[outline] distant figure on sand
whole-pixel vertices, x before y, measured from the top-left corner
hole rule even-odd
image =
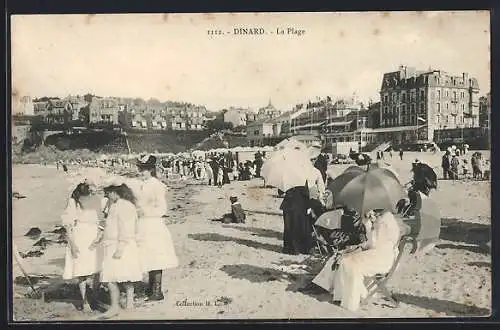
[[[209,162],[205,162],[204,167],[206,175],[206,179],[207,179],[209,187],[211,185],[213,180],[214,180],[214,175],[212,167]]]
[[[460,164],[458,156],[455,154],[453,154],[452,157],[450,164],[451,168],[452,178],[454,180],[458,180],[459,178],[459,166]]]
[[[450,161],[451,159],[451,155],[450,151],[447,150],[442,157],[441,165],[443,173],[443,179],[445,180],[450,179],[452,178],[452,174],[450,170],[450,165],[451,167]]]
[[[400,160],[403,160],[403,155],[404,153],[402,148],[400,148],[399,152]]]
[[[97,247],[95,240],[99,233],[103,228],[99,222],[98,214],[100,214],[101,204],[101,199],[91,194],[91,190],[89,184],[85,183],[80,183],[73,191],[69,200],[66,208],[61,217],[62,221],[67,233],[67,242],[63,279],[67,280],[72,279],[78,279],[83,302],[83,309],[90,310],[86,297],[86,288],[92,276],[96,276],[101,271],[102,257],[102,249]]]
[[[326,174],[328,166],[328,157],[325,152],[321,152],[318,156],[314,164],[314,167],[318,169],[320,172],[324,183],[326,180]]]

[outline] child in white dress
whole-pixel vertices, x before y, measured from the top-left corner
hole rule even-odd
[[[67,233],[68,244],[66,250],[63,279],[67,280],[77,278],[79,279],[79,286],[83,301],[83,308],[89,310],[90,308],[86,299],[86,290],[87,284],[91,278],[100,272],[102,260],[102,249],[94,248],[93,243],[100,230],[100,225],[98,216],[101,206],[101,198],[92,194],[88,183],[79,183],[72,193],[66,208],[61,217],[62,221]]]
[[[218,187],[222,187],[223,181],[223,170],[221,166],[218,168],[217,185]]]
[[[163,271],[169,268],[173,268],[178,266],[178,259],[176,255],[172,238],[168,228],[165,224],[162,217],[167,211],[167,203],[165,198],[166,188],[164,184],[156,178],[156,172],[154,166],[156,159],[153,155],[145,157],[137,163],[138,169],[141,174],[139,186],[135,188],[137,199],[137,206],[139,215],[138,242],[141,253],[141,262],[143,272],[147,272],[149,285],[145,292],[147,296],[146,301],[154,301],[163,300],[164,296],[162,288]]]
[[[101,276],[101,282],[107,283],[110,292],[111,306],[109,310],[98,318],[109,318],[118,314],[120,309],[119,304],[120,292],[117,283],[124,283],[126,290],[127,299],[125,309],[133,308],[134,288],[133,282],[137,282],[142,280],[142,267],[140,262],[139,251],[136,239],[137,222],[138,220],[135,204],[135,198],[129,187],[125,184],[108,186],[104,188],[110,203],[109,212],[102,237],[102,242],[104,253]]]

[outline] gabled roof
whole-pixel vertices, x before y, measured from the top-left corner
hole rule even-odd
[[[66,103],[64,100],[58,100],[53,99],[49,100],[49,103],[55,108],[64,108]]]

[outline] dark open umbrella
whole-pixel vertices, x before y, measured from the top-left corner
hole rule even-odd
[[[338,204],[336,200],[336,196],[343,188],[346,184],[356,177],[366,172],[363,168],[356,166],[351,166],[346,169],[343,173],[336,177],[335,179],[331,180],[327,187],[327,189],[331,191],[333,195],[333,202],[334,206]]]
[[[392,212],[395,210],[396,204],[399,200],[405,197],[405,192],[402,186],[394,176],[379,168],[376,168],[355,176],[338,191],[332,191],[336,203],[347,207],[358,212],[362,215],[371,210],[380,209],[384,209]]]
[[[432,188],[436,189],[438,180],[437,175],[434,170],[428,165],[424,163],[414,163],[412,169],[414,176],[413,180],[417,189],[422,188],[424,191],[423,192],[427,191]]]

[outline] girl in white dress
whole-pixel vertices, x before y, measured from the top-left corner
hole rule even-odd
[[[141,254],[141,262],[143,267],[143,271],[148,273],[149,281],[149,286],[146,292],[146,301],[152,301],[163,300],[164,296],[162,290],[162,280],[163,270],[179,266],[170,232],[164,222],[162,217],[167,213],[166,192],[166,186],[160,181],[156,177],[155,169],[156,157],[149,155],[140,159],[137,163],[138,168],[141,174],[140,179],[140,185],[136,194],[137,200],[137,206],[139,214],[138,241]]]
[[[102,249],[96,248],[93,244],[96,237],[101,229],[98,215],[101,207],[101,198],[92,194],[88,183],[79,183],[72,193],[66,208],[61,217],[62,221],[67,233],[67,238],[68,244],[66,248],[65,263],[63,279],[67,280],[71,279],[78,278],[80,290],[84,304],[83,308],[88,311],[90,308],[86,299],[86,288],[89,281],[94,276],[100,272],[102,260]]]
[[[223,174],[224,174],[223,172],[222,165],[219,165],[218,172],[217,181],[217,185],[220,189],[222,187],[223,183]]]
[[[135,198],[130,188],[126,184],[105,186],[104,190],[109,200],[109,213],[106,219],[104,231],[100,239],[103,245],[104,253],[101,276],[101,282],[108,284],[110,295],[111,305],[108,311],[98,318],[109,318],[118,314],[120,310],[119,302],[120,294],[119,288],[117,283],[124,283],[127,297],[125,309],[133,308],[134,288],[133,282],[137,282],[142,280],[142,271],[139,254],[139,250],[136,239],[137,222],[138,220],[135,202]]]

